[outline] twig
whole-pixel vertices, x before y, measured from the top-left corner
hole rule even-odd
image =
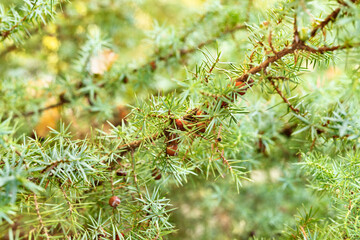
[[[9,46],[7,48],[0,53],[0,58],[2,58],[10,52],[14,51],[15,50],[19,48],[14,44]]]
[[[297,20],[297,16],[295,13],[294,18],[294,38],[293,43],[297,43],[300,42],[299,32],[298,31]]]
[[[231,172],[233,171],[233,170],[229,162],[225,157],[224,155],[224,151],[223,149],[220,153],[220,150],[217,149],[217,150],[220,154],[221,158],[222,159],[224,164],[226,164]]]
[[[306,240],[308,240],[307,236],[303,227],[304,226],[300,226],[300,229],[305,239]]]
[[[321,54],[325,52],[331,52],[337,50],[341,50],[349,48],[352,48],[360,46],[360,43],[353,43],[355,44],[339,45],[338,45],[330,47],[326,46],[320,47],[316,49],[304,44],[300,45],[298,49],[307,51],[313,53],[321,53]]]
[[[60,184],[60,188],[63,194],[65,199],[67,202],[69,206],[69,210],[72,216],[73,210],[72,205],[69,198],[66,193],[66,192]]]
[[[55,167],[61,163],[68,163],[71,161],[69,160],[60,160],[56,161],[49,165],[41,171],[42,175],[44,173],[46,173],[50,171],[55,168]]]
[[[276,54],[277,56],[277,52],[273,46],[272,41],[272,32],[270,29],[269,33],[268,42],[271,49],[275,56]]]
[[[216,59],[210,68],[208,72],[208,75],[205,76],[205,82],[208,82],[208,77],[210,76],[216,65],[219,61],[220,59],[220,55],[218,55]]]
[[[315,136],[312,142],[312,144],[310,148],[310,153],[312,151],[315,146],[317,138]]]
[[[42,218],[40,214],[39,206],[37,201],[37,197],[35,193],[32,195],[34,196],[34,200],[35,208],[37,213],[38,219],[40,223],[41,228],[46,236],[46,239],[49,240],[50,238],[48,233],[48,229],[44,226]]]
[[[144,139],[138,140],[125,144],[122,145],[118,147],[120,149],[124,151],[122,152],[127,152],[131,150],[133,150],[137,148],[144,142],[153,142],[163,136],[161,135],[163,134],[156,133],[151,136]]]
[[[64,105],[64,104],[68,102],[67,101],[63,101],[56,103],[43,108],[38,109],[37,111],[31,111],[23,114],[22,116],[27,117],[32,115],[36,113],[42,113],[44,111],[54,108]],[[15,115],[12,117],[16,118],[22,115]]]
[[[112,171],[110,180],[111,182],[111,190],[113,197],[115,195],[114,186],[113,176],[113,172]]]
[[[321,22],[313,28],[310,34],[310,38],[316,37],[315,36],[319,29],[321,30],[330,22],[334,22],[337,17],[341,9],[339,6],[338,8],[337,8]]]
[[[222,36],[233,33],[239,30],[247,28],[246,27],[246,25],[241,24],[234,26],[235,27],[228,28],[223,31],[216,36],[212,38],[200,43],[196,46],[192,48],[186,49],[182,49],[178,52],[180,52],[180,56],[183,56],[190,53],[194,52],[199,49],[214,42],[220,38]],[[167,61],[169,59],[176,56],[177,55],[176,52],[175,52],[168,54],[168,55],[157,58],[157,60],[163,61]],[[148,63],[144,65],[151,65]]]
[[[131,154],[132,162],[133,172],[134,178],[134,182],[137,188],[138,193],[140,198],[140,199],[144,200],[143,199],[141,192],[140,187],[137,180],[136,169],[136,164],[134,155],[134,151],[131,151],[130,154]]]
[[[274,81],[270,78],[270,82],[273,86],[279,95],[283,100],[286,104],[287,103],[290,109],[297,114],[299,114],[300,110],[294,107],[289,101],[283,94],[279,88],[279,87],[275,85]]]

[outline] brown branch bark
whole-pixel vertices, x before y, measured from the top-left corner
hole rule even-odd
[[[49,165],[41,171],[42,174],[46,173],[50,171],[60,164],[63,163],[68,163],[71,161],[67,160],[58,160],[60,161],[56,161]]]
[[[310,34],[310,38],[314,38],[318,31],[318,30],[322,30],[329,22],[334,22],[340,12],[341,8],[339,7],[337,8],[321,22],[313,28]]]
[[[36,113],[42,113],[44,111],[54,108],[59,107],[67,103],[68,102],[59,102],[45,107],[43,108],[38,109],[37,111],[33,111],[27,112],[22,115],[15,115],[12,117],[17,118],[21,116],[27,117],[35,114]]]
[[[221,37],[225,35],[233,33],[239,30],[246,29],[246,25],[242,24],[240,24],[233,27],[229,28],[228,28],[223,31],[216,36],[212,38],[200,43],[196,46],[192,48],[186,49],[181,49],[180,52],[180,56],[183,56],[196,51],[197,50],[205,46],[215,42],[217,40]],[[171,58],[175,57],[177,53],[175,52],[173,52],[169,54],[158,58],[157,60],[163,61],[167,61]],[[148,65],[150,65],[150,63],[145,64]]]
[[[334,10],[333,10],[331,14],[330,14],[322,21],[313,28],[310,34],[310,38],[314,38],[318,31],[318,30],[322,30],[325,26],[331,22],[334,22],[338,16],[342,8],[340,7],[339,7]],[[346,7],[348,6],[345,2],[341,1],[339,1],[339,3]],[[355,3],[358,0],[351,0],[351,2]]]
[[[289,101],[283,94],[279,88],[279,87],[275,85],[274,81],[270,78],[270,82],[273,86],[278,94],[289,107],[291,110],[297,114],[301,111],[300,110],[294,107]]]
[[[138,140],[125,144],[122,145],[118,147],[119,149],[123,150],[123,153],[130,152],[128,151],[134,150],[140,146],[143,142],[153,142],[162,137],[163,135],[159,133],[156,133],[151,136],[144,139]]]

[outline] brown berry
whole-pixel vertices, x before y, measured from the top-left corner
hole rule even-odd
[[[172,156],[173,156],[177,155],[178,145],[176,144],[172,144],[168,146],[166,150],[167,155]]]
[[[116,196],[112,196],[109,200],[109,205],[114,208],[115,208],[121,203],[120,198]]]
[[[240,82],[236,82],[235,85],[237,87],[241,90],[237,92],[241,95],[244,95],[245,94],[247,89],[245,88],[246,84],[244,82],[238,81]]]
[[[152,176],[153,176],[155,180],[160,180],[162,176],[161,175],[160,171],[156,168],[152,171]]]
[[[120,240],[120,239],[119,235],[116,235],[116,240]],[[124,234],[124,233],[121,233],[122,237],[126,236]]]
[[[206,123],[202,122],[200,123],[198,123],[196,124],[198,131],[204,133],[206,130]]]
[[[126,84],[127,82],[128,84],[129,80],[127,76],[126,75],[122,75],[124,76],[121,76],[121,81]]]
[[[175,123],[178,129],[184,131],[185,130],[184,123],[186,126],[187,122],[188,121],[177,119],[176,118]]]
[[[150,66],[152,71],[155,71],[157,67],[156,62],[155,61],[151,61],[149,64]]]
[[[228,103],[223,101],[221,105],[221,107],[225,107],[228,106]]]
[[[239,81],[235,83],[235,86],[239,88],[241,88],[246,84],[244,82],[240,81]]]
[[[264,21],[259,25],[262,27],[266,27],[270,24],[269,21]]]
[[[125,170],[121,169],[120,168],[117,172],[116,170],[116,175],[119,176],[127,176],[127,172]]]

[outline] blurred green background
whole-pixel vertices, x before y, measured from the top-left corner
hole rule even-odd
[[[78,102],[71,107],[51,113],[47,118],[39,114],[19,120],[19,128],[30,136],[35,128],[39,135],[46,135],[46,126],[56,127],[60,116],[66,123],[72,123],[72,130],[79,138],[87,135],[92,127],[102,127],[107,121],[118,122],[120,117],[127,114],[126,104],[134,104],[134,95],[144,100],[151,93],[166,93],[182,89],[176,82],[186,78],[189,72],[205,59],[200,50],[181,58],[174,58],[167,61],[158,61],[156,72],[150,75],[146,72],[132,73],[132,69],[137,68],[156,58],[157,55],[164,56],[175,51],[194,48],[200,43],[216,37],[217,41],[201,49],[212,53],[219,49],[222,53],[221,62],[243,62],[246,53],[250,47],[246,31],[239,31],[219,37],[217,35],[227,27],[242,23],[246,20],[250,24],[261,24],[266,13],[277,1],[254,0],[251,5],[246,1],[229,0],[217,1],[193,0],[77,0],[70,3],[63,3],[53,23],[29,30],[31,37],[20,46],[12,47],[14,43],[9,40],[0,45],[0,70],[3,81],[2,86],[4,93],[1,98],[2,108],[23,112],[55,102],[54,98],[61,93],[58,80],[69,78],[72,83],[80,81],[73,66],[77,60],[81,48],[87,40],[87,35],[99,32],[108,39],[110,48],[117,56],[110,71],[103,79],[121,79],[122,75],[112,73],[122,71],[129,78],[129,82],[113,90],[116,94],[98,97],[105,103],[111,105],[107,111],[96,111],[85,102]],[[289,119],[276,117],[286,112],[284,108],[266,111],[281,101],[258,90],[248,98],[247,104],[251,113],[239,126],[241,136],[249,139],[248,144],[236,150],[236,158],[246,160],[247,169],[252,170],[251,176],[254,182],[244,182],[238,194],[231,179],[205,179],[192,176],[184,186],[170,185],[166,187],[173,206],[178,209],[172,213],[172,219],[178,231],[170,236],[169,239],[248,239],[252,237],[278,238],[287,225],[293,226],[297,218],[293,216],[305,209],[316,208],[319,218],[332,216],[327,197],[315,194],[306,187],[307,183],[298,167],[293,167],[299,157],[298,152],[303,146],[301,135],[297,138],[289,138],[283,128]],[[21,91],[29,91],[27,101],[17,98],[23,94],[11,90],[11,86],[18,85],[31,86]],[[309,86],[315,84],[318,77],[326,73],[332,76],[334,71],[323,70],[311,77],[306,77]],[[4,6],[21,6],[23,1],[0,0]],[[259,144],[259,138],[265,145],[265,150]],[[249,7],[253,14],[247,16]],[[179,41],[184,35],[187,41]]]

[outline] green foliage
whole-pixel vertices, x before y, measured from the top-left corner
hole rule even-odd
[[[214,1],[108,0],[56,1],[34,0],[9,2],[0,0],[0,94],[0,237],[7,239],[303,239],[358,239],[360,234],[358,217],[360,120],[359,108],[360,10],[358,1],[264,1],[260,0],[238,1]],[[113,195],[121,200],[116,207],[110,201]]]

